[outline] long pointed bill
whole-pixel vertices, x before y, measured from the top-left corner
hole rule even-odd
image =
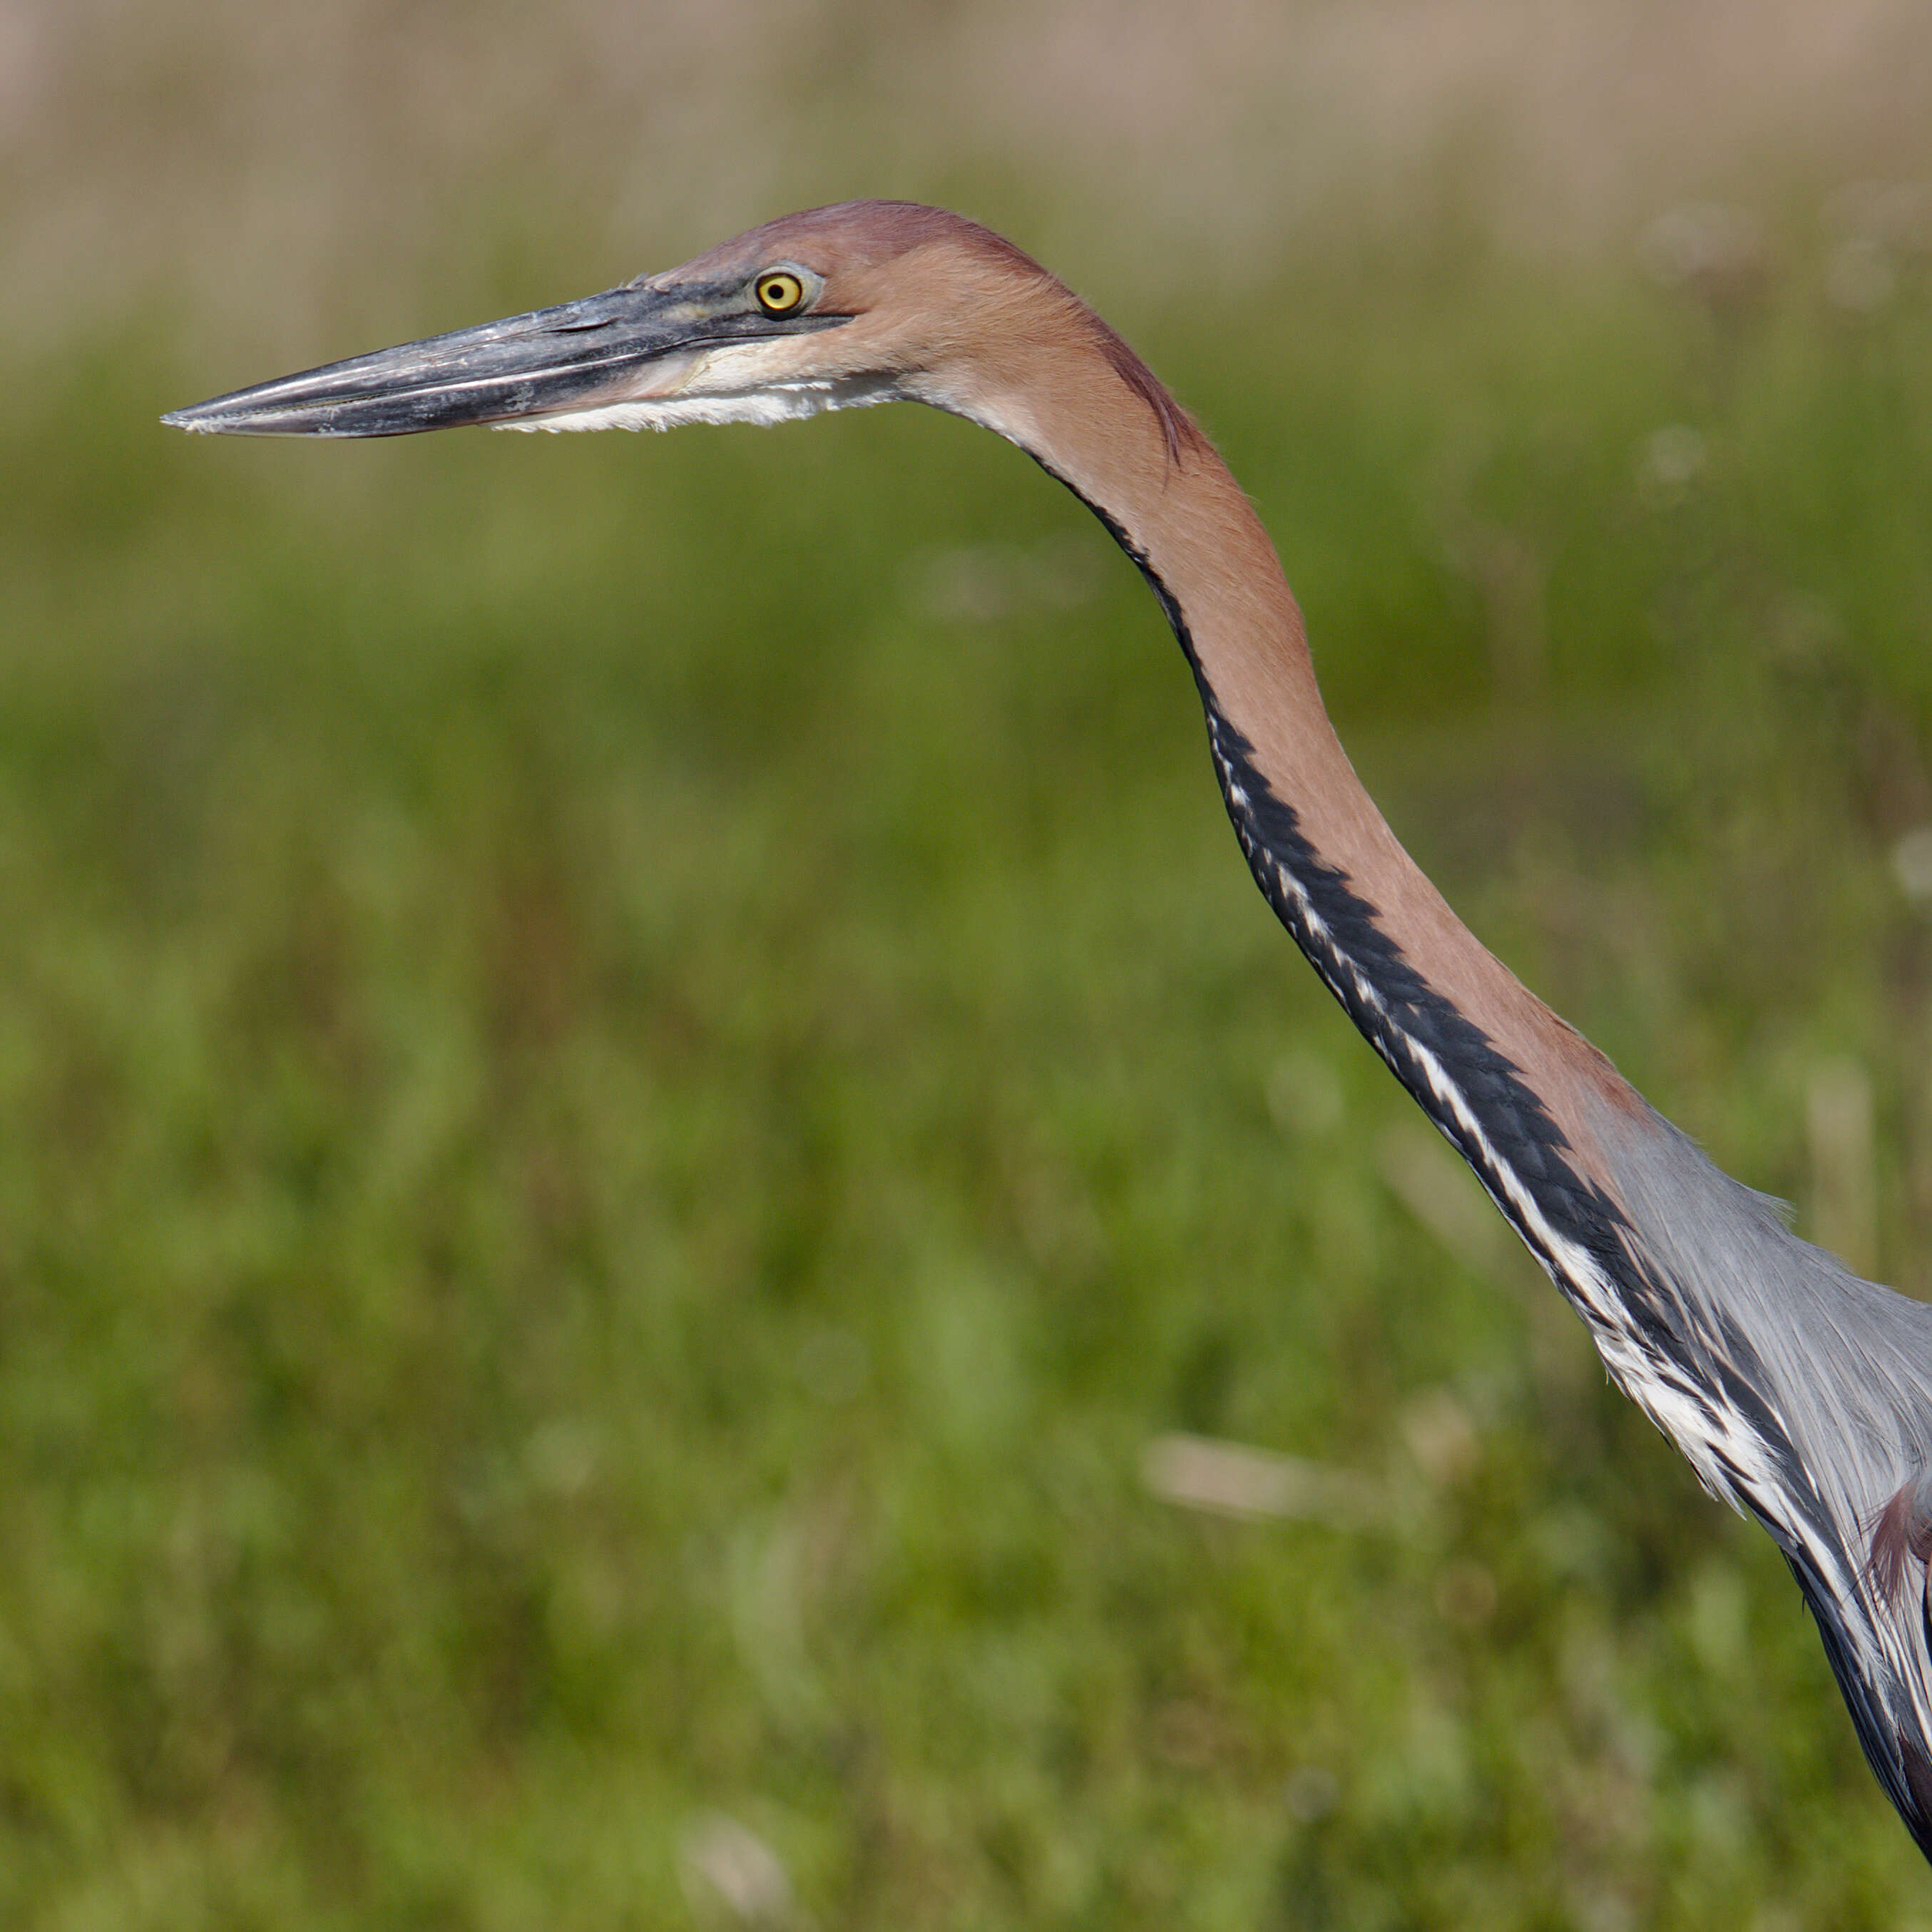
[[[399,435],[467,424],[500,423],[556,416],[676,394],[686,374],[703,352],[793,331],[757,314],[719,314],[686,288],[622,287],[570,303],[359,356],[225,395],[165,416],[164,423],[196,433],[356,437]],[[810,318],[808,328],[833,319]]]

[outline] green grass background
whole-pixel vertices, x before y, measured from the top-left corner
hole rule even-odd
[[[830,1928],[1858,1928],[1932,1924],[1932,1881],[1864,1767],[1810,1627],[1769,1543],[1720,1510],[1602,1376],[1574,1322],[1511,1247],[1432,1234],[1387,1178],[1432,1149],[1251,889],[1214,792],[1187,673],[1136,577],[1070,497],[993,438],[912,409],[658,440],[458,436],[375,446],[193,443],[156,428],[158,411],[273,370],[214,365],[163,313],[11,358],[0,478],[0,1924],[44,1932],[510,1932],[746,1923],[703,1870],[707,1816],[735,1819],[783,1863],[796,1903],[764,1921]],[[1888,855],[1932,810],[1932,308],[1921,262],[1874,314],[1833,308],[1802,225],[1784,272],[1734,313],[1602,265],[1535,268],[1418,226],[1378,244],[1315,235],[1267,285],[1196,296],[1088,283],[1220,442],[1283,547],[1339,727],[1398,830],[1487,941],[1733,1171],[1814,1210],[1807,1083],[1838,1058],[1868,1070],[1878,1118],[1874,1265],[1910,1290],[1932,1282],[1931,941]],[[1386,1482],[1402,1504],[1388,1527],[1220,1521],[1151,1496],[1142,1450],[1174,1428],[1305,1455]],[[598,263],[509,249],[422,328],[589,290]],[[930,586],[958,574],[1072,587],[975,620],[936,608]],[[1652,436],[1693,428],[1707,460],[1684,482],[1646,480]]]

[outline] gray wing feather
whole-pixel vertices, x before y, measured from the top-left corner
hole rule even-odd
[[[1927,1856],[1932,1858],[1932,1650],[1928,1650],[1925,1563],[1932,1550],[1932,1308],[1854,1276],[1834,1257],[1792,1234],[1780,1204],[1730,1179],[1661,1116],[1611,1116],[1606,1108],[1598,1134],[1624,1211],[1624,1278],[1608,1285],[1610,1322],[1585,1311],[1613,1377],[1678,1444],[1712,1492],[1759,1520],[1778,1542],[1812,1610],[1869,1760]]]

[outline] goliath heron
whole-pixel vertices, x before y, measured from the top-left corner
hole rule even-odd
[[[1788,1231],[1775,1204],[1726,1177],[1476,940],[1400,844],[1355,774],[1324,713],[1297,607],[1256,513],[1204,436],[1115,332],[1019,249],[963,218],[918,205],[869,200],[801,213],[760,227],[675,268],[580,301],[336,363],[180,410],[164,420],[190,431],[362,437],[474,424],[554,430],[780,420],[902,399],[926,403],[986,426],[1019,446],[1090,508],[1145,577],[1192,666],[1227,812],[1259,890],[1358,1029],[1459,1153],[1587,1328],[1612,1378],[1682,1451],[1708,1491],[1762,1524],[1784,1553],[1813,1612],[1868,1760],[1923,1852],[1932,1858],[1932,1670],[1926,1565],[1932,1554],[1932,1309],[1863,1281]]]

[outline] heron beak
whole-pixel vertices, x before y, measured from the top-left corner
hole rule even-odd
[[[569,413],[615,403],[675,394],[704,351],[792,331],[756,313],[726,310],[689,289],[642,284],[351,358],[224,395],[164,416],[163,423],[196,433],[350,437],[382,436]]]

